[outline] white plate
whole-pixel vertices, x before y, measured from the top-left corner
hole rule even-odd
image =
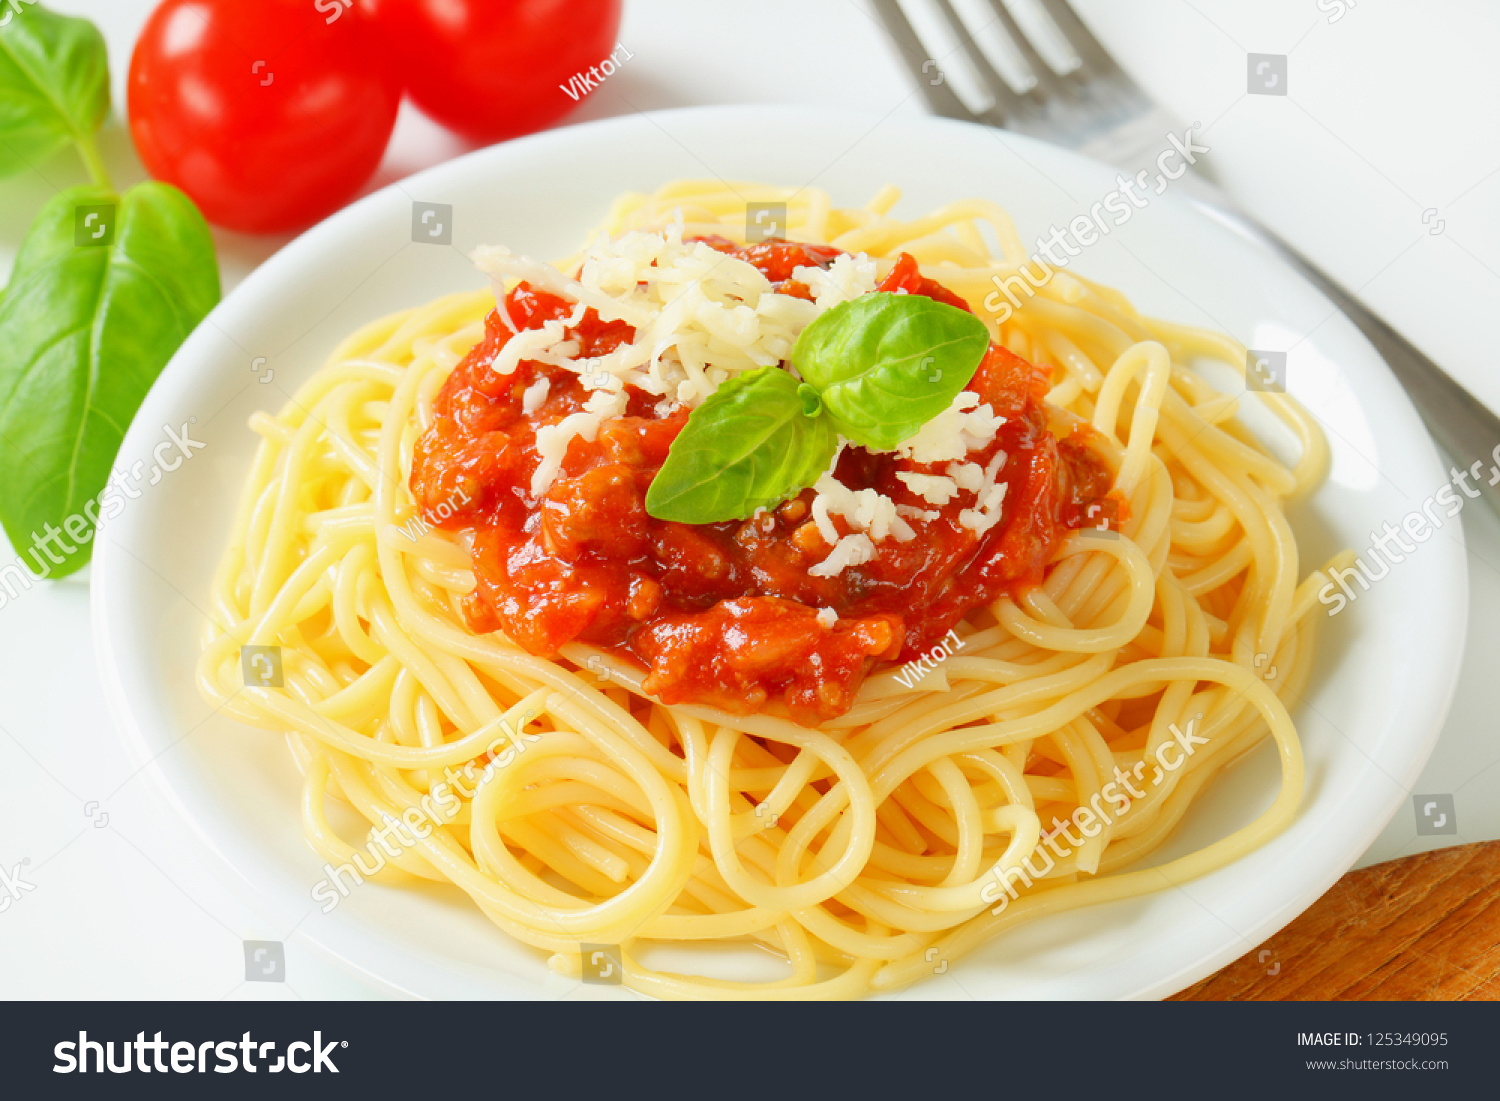
[[[412,890],[363,885],[327,916],[309,894],[325,871],[300,834],[297,773],[282,740],[211,715],[192,683],[208,591],[255,442],[245,420],[256,409],[275,410],[344,335],[368,320],[481,282],[464,255],[484,241],[542,258],[570,254],[620,191],[649,190],[674,177],[712,175],[827,188],[839,204],[861,204],[886,180],[906,191],[898,212],[921,212],[960,197],[985,196],[1011,209],[1027,242],[1087,211],[1115,188],[1114,169],[1025,138],[938,119],[886,118],[793,107],[696,108],[587,124],[478,151],[372,195],[303,235],[251,275],[185,344],[154,387],[123,444],[119,464],[129,469],[185,421],[206,448],[135,500],[108,527],[95,554],[92,615],[110,708],[132,749],[236,883],[275,927],[287,929],[391,991],[435,997],[562,997],[603,991],[551,975],[541,955],[501,935],[455,888]],[[1293,827],[1254,854],[1178,889],[1065,914],[1020,929],[909,991],[907,996],[999,998],[1152,998],[1175,992],[1259,945],[1308,906],[1350,867],[1404,801],[1436,738],[1453,690],[1465,633],[1467,573],[1458,521],[1325,626],[1311,693],[1295,713],[1307,758],[1306,801]],[[1359,333],[1292,271],[1167,193],[1074,261],[1077,270],[1121,288],[1147,313],[1224,329],[1256,349],[1290,349],[1289,387],[1328,427],[1334,458],[1329,483],[1292,513],[1307,569],[1346,545],[1363,553],[1382,522],[1397,523],[1447,481],[1433,446],[1394,379]],[[1198,848],[1261,812],[1277,787],[1275,756],[1264,746],[1220,780],[1190,813],[1159,860]],[[452,247],[413,243],[413,201],[452,205]]]

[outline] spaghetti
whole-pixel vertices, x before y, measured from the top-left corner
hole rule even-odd
[[[1066,531],[1039,584],[1018,587],[963,617],[919,665],[877,664],[837,716],[803,726],[774,706],[743,715],[697,703],[664,703],[643,686],[648,674],[626,652],[573,639],[554,657],[535,656],[499,631],[475,632],[464,608],[477,583],[470,543],[443,525],[445,505],[420,510],[410,488],[418,439],[431,428],[443,383],[484,335],[490,292],[463,293],[371,323],[345,341],[278,415],[252,418],[262,439],[213,590],[213,621],[197,673],[203,695],[237,719],[284,734],[304,777],[302,813],[309,844],[326,860],[388,883],[454,883],[504,932],[547,953],[555,971],[579,975],[582,945],[618,945],[628,987],[667,998],[830,998],[899,989],[1019,923],[1079,906],[1142,894],[1223,866],[1272,837],[1295,815],[1303,787],[1301,747],[1283,699],[1297,697],[1309,674],[1319,570],[1298,584],[1298,550],[1282,505],[1320,482],[1328,454],[1317,424],[1288,396],[1261,396],[1302,445],[1296,464],[1284,466],[1237,420],[1237,397],[1217,391],[1189,364],[1204,356],[1243,370],[1245,348],[1227,336],[1140,316],[1119,293],[1061,270],[997,325],[993,291],[1027,259],[1010,219],[994,204],[970,199],[909,222],[890,215],[899,193],[887,186],[863,209],[836,209],[822,191],[686,181],[618,200],[603,229],[609,237],[681,223],[681,233],[742,241],[746,202],[786,202],[787,237],[869,257],[884,275],[904,252],[987,321],[998,345],[1053,372],[1048,404],[1089,425],[1121,506],[1119,530]],[[1160,847],[1207,783],[1270,734],[1280,755],[1281,791],[1253,823],[1194,853],[1148,869],[1126,870]],[[648,966],[653,944],[761,943],[786,959],[785,976],[763,984],[675,973]],[[242,684],[238,652],[246,645],[282,647],[283,688]],[[325,813],[331,796],[369,822],[366,852],[339,835]],[[398,823],[404,833],[393,857],[365,859]]]

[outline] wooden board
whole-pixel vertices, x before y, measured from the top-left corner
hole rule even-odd
[[[1172,998],[1181,1000],[1500,1000],[1500,840],[1437,850],[1351,872],[1286,929],[1224,969]]]

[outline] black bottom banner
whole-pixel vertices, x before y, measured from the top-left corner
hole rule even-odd
[[[1302,1097],[1333,1088],[1376,1097],[1492,1093],[1500,1058],[1500,1009],[1489,1003],[878,1003],[826,1005],[739,1003],[706,1006],[551,1003],[1,1003],[0,1064],[6,1097],[209,1096],[309,1096],[369,1087],[390,1098],[399,1090],[544,1090],[569,1094],[617,1090],[801,1096],[822,1088],[884,1096],[910,1087],[930,1093],[1003,1092],[1038,1087],[1071,1095],[1098,1090],[1103,1098],[1168,1085],[1168,1095],[1252,1096],[1274,1090]]]

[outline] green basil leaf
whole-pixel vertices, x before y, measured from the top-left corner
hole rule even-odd
[[[57,15],[39,7],[0,4],[0,129],[0,178],[35,166],[69,140],[76,141],[97,182],[100,170],[92,139],[109,111],[110,99],[107,54],[102,34],[88,20]]]
[[[792,362],[805,381],[820,392],[823,405],[839,433],[860,446],[890,451],[943,411],[969,383],[988,349],[990,336],[983,322],[968,312],[921,295],[877,293],[847,301],[822,314],[803,331],[792,351]]]
[[[0,300],[0,486],[0,519],[16,552],[25,554],[40,541],[53,553],[32,555],[38,570],[52,576],[71,572],[87,561],[100,496],[126,429],[153,381],[185,338],[219,299],[220,285],[210,230],[191,200],[170,185],[149,181],[118,197],[103,188],[79,187],[58,194],[44,207],[22,243],[6,293]],[[63,539],[47,534],[60,528],[69,534]]]
[[[692,413],[648,490],[645,503],[648,513],[658,519],[698,524],[748,518],[760,507],[774,507],[814,482],[827,467],[838,445],[836,432],[825,416],[808,416],[798,380],[780,367],[766,366],[727,380]]]

